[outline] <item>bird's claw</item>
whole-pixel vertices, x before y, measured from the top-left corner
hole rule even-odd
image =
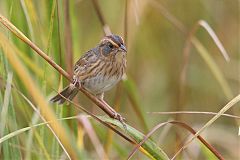
[[[120,115],[119,113],[115,113],[113,118],[119,121],[120,123],[121,121],[121,125],[122,124],[124,129],[127,130],[127,126],[125,122],[125,118]]]

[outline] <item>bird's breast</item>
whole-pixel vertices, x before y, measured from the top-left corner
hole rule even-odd
[[[109,90],[121,80],[121,79],[115,76],[109,77],[107,77],[102,75],[98,75],[94,77],[92,77],[90,78],[85,80],[83,84],[85,88],[89,90],[90,92],[94,94],[98,94],[106,91]]]
[[[125,64],[117,62],[113,63],[113,62],[109,63],[106,63],[98,73],[95,74],[97,75],[88,78],[84,80],[83,85],[84,87],[94,94],[98,94],[106,91],[109,90],[121,80],[123,75],[125,72]]]

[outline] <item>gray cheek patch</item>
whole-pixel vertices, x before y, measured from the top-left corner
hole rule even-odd
[[[103,55],[105,56],[109,55],[109,52],[110,54],[112,49],[107,46],[105,46],[102,51]]]

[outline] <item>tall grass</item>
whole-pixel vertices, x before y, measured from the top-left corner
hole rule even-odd
[[[70,1],[66,0],[40,1],[10,0],[0,2],[0,120],[0,159],[125,159],[132,157],[136,159],[174,159],[180,157],[184,159],[239,159],[239,148],[236,128],[239,126],[239,111],[234,105],[239,102],[238,49],[238,39],[237,34],[239,25],[237,2],[189,0],[181,1],[167,1],[145,0],[141,1],[81,0]],[[128,50],[128,66],[127,75],[123,81],[113,89],[105,94],[106,103],[102,103],[84,89],[79,90],[83,92],[73,101],[67,100],[69,105],[58,106],[48,103],[49,99],[71,81],[71,75],[73,65],[83,53],[96,45],[103,36],[111,33],[119,34],[124,37]],[[106,105],[113,107],[126,119],[127,130],[120,122],[106,116],[105,112],[111,116],[111,112],[106,111]],[[166,128],[161,132],[162,126],[179,125],[180,129]],[[211,141],[210,127],[219,141]],[[228,132],[227,137],[219,137],[219,125],[222,133]],[[224,113],[234,106],[232,113]],[[150,114],[146,112],[160,112],[161,114]],[[201,141],[190,145],[197,138]],[[185,130],[191,131],[190,137]],[[167,121],[173,118],[179,121]],[[214,114],[213,118],[209,117]]]

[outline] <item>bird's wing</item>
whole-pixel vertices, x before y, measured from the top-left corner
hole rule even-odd
[[[87,52],[75,63],[74,70],[74,77],[81,81],[82,80],[86,78],[88,75],[89,77],[89,73],[88,73],[94,66],[99,59],[99,54],[94,50],[96,49],[93,49]]]

